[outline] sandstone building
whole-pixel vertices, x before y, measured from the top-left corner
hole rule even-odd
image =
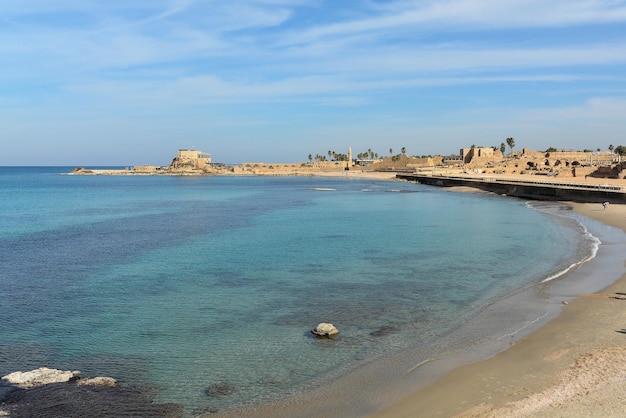
[[[195,150],[180,149],[170,165],[170,168],[178,169],[182,168],[187,169],[195,169],[202,170],[211,165],[211,156],[210,154]]]

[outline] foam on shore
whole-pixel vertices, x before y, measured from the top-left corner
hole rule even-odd
[[[578,224],[582,229],[587,241],[591,243],[591,246],[589,255],[581,260],[571,264],[564,269],[548,276],[540,282],[545,283],[552,281],[561,277],[585,263],[596,257],[599,248],[602,243],[600,239],[589,232],[589,231],[585,224],[581,220],[574,217]],[[549,210],[554,206],[553,204],[537,203],[528,202],[527,204],[530,208],[544,212],[549,213],[554,216],[561,217],[565,216],[557,210]],[[568,215],[568,219],[572,219],[572,217]]]

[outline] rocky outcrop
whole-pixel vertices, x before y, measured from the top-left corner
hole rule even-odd
[[[2,377],[2,379],[16,386],[23,388],[30,388],[53,383],[63,383],[68,382],[78,376],[81,372],[77,371],[65,371],[43,367],[38,369],[26,372],[17,371],[9,374]]]
[[[155,391],[151,388],[135,387],[131,388],[118,386],[117,381],[109,377],[79,378],[79,371],[65,371],[43,367],[29,372],[15,372],[2,377],[0,381],[0,417],[90,417],[94,416],[105,417],[149,417],[180,418],[184,416],[182,404],[166,403],[154,403]]]
[[[2,377],[3,380],[15,386],[26,389],[56,383],[66,383],[76,381],[76,385],[82,385],[115,387],[118,383],[115,379],[108,377],[78,378],[80,371],[66,371],[44,367],[38,369],[26,372],[17,371],[9,374]]]
[[[88,170],[82,167],[77,167],[73,169],[70,174],[93,174],[93,172],[92,170]]]
[[[311,332],[318,337],[327,338],[334,338],[338,335],[339,331],[333,324],[329,323],[319,323]]]

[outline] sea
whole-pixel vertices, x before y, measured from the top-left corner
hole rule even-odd
[[[366,366],[409,351],[416,366],[446,353],[490,341],[504,347],[531,323],[543,318],[555,303],[546,296],[545,288],[596,255],[601,241],[563,204],[534,202],[488,194],[460,193],[409,182],[344,177],[250,176],[89,176],[69,174],[74,167],[0,167],[0,375],[43,367],[81,371],[81,376],[112,376],[125,388],[150,393],[151,402],[179,406],[182,416],[194,416],[283,400],[313,391]],[[491,307],[521,292],[531,292],[537,308],[521,317],[506,308],[489,319],[482,319]],[[318,339],[309,332],[320,322],[332,323],[341,331],[335,339]],[[472,323],[472,332],[462,331]]]

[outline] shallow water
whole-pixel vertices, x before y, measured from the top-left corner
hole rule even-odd
[[[592,254],[597,243],[571,217],[555,216],[530,208],[524,201],[487,195],[459,194],[410,183],[338,178],[290,177],[132,177],[59,175],[72,168],[0,168],[0,213],[3,223],[0,233],[0,319],[0,374],[46,366],[112,376],[127,386],[153,388],[158,402],[183,404],[187,415],[272,400],[313,388],[360,365],[410,348],[423,347],[425,357],[449,348],[449,336],[496,301],[558,273]],[[320,322],[332,322],[342,331],[336,340],[316,340],[308,331]],[[461,347],[483,337],[475,332],[453,343]],[[498,324],[490,324],[484,332],[491,335]]]

